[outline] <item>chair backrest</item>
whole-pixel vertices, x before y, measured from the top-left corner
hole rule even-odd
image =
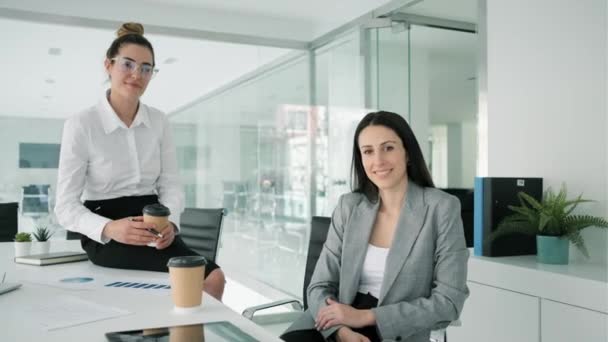
[[[9,203],[0,203],[0,242],[9,242],[14,240],[14,237],[18,230],[18,203],[14,202]]]
[[[187,246],[211,261],[215,261],[217,254],[220,235],[223,218],[225,211],[223,208],[186,208],[181,216],[180,223],[180,236]]]
[[[474,205],[474,190],[466,188],[447,188],[443,189],[440,189],[446,192],[457,197],[460,201],[461,205],[461,216],[463,223],[464,233],[467,247],[473,247]]]
[[[313,216],[311,222],[311,226],[309,244],[306,265],[303,288],[303,299],[304,309],[308,309],[306,291],[311,279],[313,273],[327,237],[331,219],[328,217]]]

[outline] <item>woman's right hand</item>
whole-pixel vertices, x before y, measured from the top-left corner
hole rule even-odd
[[[337,342],[370,342],[370,339],[363,335],[356,332],[355,332],[349,328],[344,326],[337,330],[336,337]]]
[[[155,229],[155,225],[152,223],[145,223],[142,216],[137,217],[130,217],[112,221],[106,224],[102,232],[103,236],[124,244],[144,246],[156,240],[156,236],[146,229]]]

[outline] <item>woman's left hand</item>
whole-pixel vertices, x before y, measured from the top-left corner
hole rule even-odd
[[[327,329],[337,325],[344,325],[353,328],[358,328],[375,324],[375,316],[371,310],[358,310],[349,305],[342,304],[330,298],[326,301],[328,305],[320,309],[317,315],[315,327],[319,330]]]
[[[171,245],[173,242],[175,238],[175,226],[170,222],[165,229],[161,231],[162,237],[157,239],[156,242],[156,248],[160,250],[164,249]]]

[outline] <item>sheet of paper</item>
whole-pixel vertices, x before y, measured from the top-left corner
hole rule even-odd
[[[37,303],[24,306],[20,312],[24,314],[25,321],[32,322],[38,322],[41,328],[48,330],[54,330],[112,318],[132,314],[129,311],[114,307],[103,305],[76,297],[67,295],[62,295]]]

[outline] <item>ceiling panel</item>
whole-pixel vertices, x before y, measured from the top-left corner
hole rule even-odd
[[[114,32],[107,30],[46,24],[0,19],[0,38],[3,43],[3,52],[0,56],[0,62],[3,67],[3,80],[0,84],[0,116],[40,117],[65,117],[95,103],[109,85],[103,66],[105,54],[114,37]],[[186,104],[209,92],[290,52],[292,50],[151,35],[145,35],[154,45],[159,73],[151,82],[143,99],[148,104],[169,112]],[[60,49],[60,55],[49,55],[49,49]],[[166,64],[167,59],[176,61]],[[16,36],[10,32],[20,32]]]

